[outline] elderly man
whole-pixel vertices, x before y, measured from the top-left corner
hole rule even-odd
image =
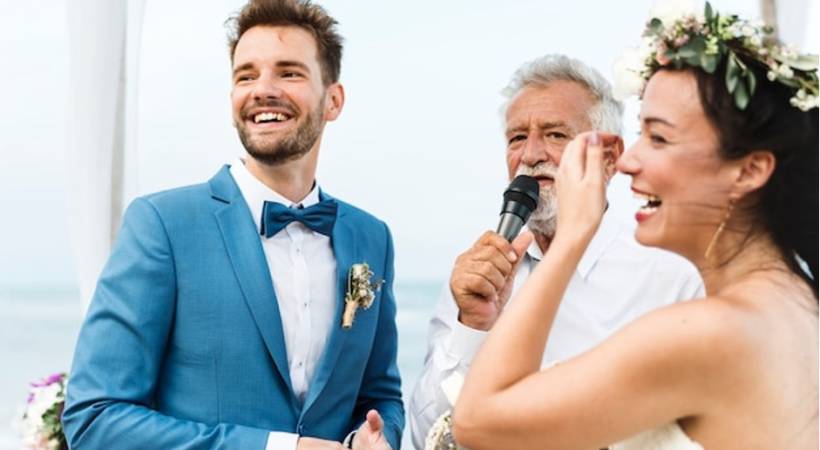
[[[548,55],[520,66],[506,89],[505,126],[507,168],[510,179],[521,174],[534,176],[540,184],[540,203],[527,224],[535,239],[528,247],[521,238],[510,243],[496,233],[488,231],[457,259],[450,278],[449,288],[444,290],[431,320],[425,367],[410,400],[410,423],[414,446],[423,448],[426,435],[436,418],[451,409],[445,386],[465,374],[476,351],[514,293],[523,282],[548,248],[555,231],[556,209],[554,178],[565,145],[580,132],[595,130],[616,134],[621,132],[622,105],[612,97],[609,83],[595,70],[576,60],[560,55]],[[694,268],[674,254],[642,247],[635,242],[630,231],[608,213],[572,278],[554,324],[543,362],[547,365],[569,358],[590,348],[633,319],[656,307],[702,295],[702,283]],[[615,175],[614,162],[623,150],[619,145],[609,149],[608,177]]]

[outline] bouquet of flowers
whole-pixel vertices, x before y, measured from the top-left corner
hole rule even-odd
[[[452,411],[448,410],[442,414],[436,419],[428,433],[425,440],[425,450],[465,450],[455,442],[452,433],[453,424],[452,415]],[[441,383],[441,388],[445,395],[451,407],[455,404],[464,382],[463,376],[459,372],[454,372]]]
[[[65,373],[58,373],[32,383],[21,425],[24,448],[28,450],[68,450],[61,422],[61,416],[64,406],[67,377]]]

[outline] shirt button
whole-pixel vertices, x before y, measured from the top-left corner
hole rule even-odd
[[[303,305],[304,308],[307,308],[308,307],[308,303],[306,302],[304,302]]]
[[[300,368],[303,366],[303,361],[302,363],[301,361],[297,363],[297,367]]]

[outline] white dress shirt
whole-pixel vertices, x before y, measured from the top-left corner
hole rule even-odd
[[[542,363],[542,367],[573,357],[595,346],[628,323],[655,308],[681,300],[702,297],[704,293],[701,279],[693,265],[681,257],[665,251],[643,247],[636,242],[628,229],[609,214],[605,214],[600,227],[580,261],[570,281],[554,321]],[[467,327],[457,320],[458,308],[448,286],[445,284],[429,326],[427,354],[424,368],[412,394],[409,406],[409,420],[414,446],[423,450],[426,435],[435,420],[452,407],[441,388],[441,383],[456,372],[464,375],[487,333]],[[534,241],[517,270],[514,281],[511,302],[543,254]]]
[[[332,329],[337,300],[336,283],[336,262],[329,237],[313,231],[295,220],[270,238],[259,235],[270,272],[282,322],[290,377],[294,393],[303,402]],[[310,193],[299,202],[293,203],[268,187],[250,173],[240,159],[230,167],[230,172],[247,204],[255,223],[260,227],[264,202],[269,201],[280,203],[292,208],[311,206],[319,201],[318,187],[314,186]],[[268,439],[266,450],[296,449],[298,434],[282,432],[271,432]]]

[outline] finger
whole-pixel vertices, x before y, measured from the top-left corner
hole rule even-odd
[[[366,418],[369,426],[372,431],[376,433],[381,432],[384,426],[384,423],[380,415],[377,410],[371,409],[367,414]]]
[[[522,257],[529,247],[534,239],[534,234],[530,231],[526,231],[515,238],[511,244],[519,258],[519,262],[522,258]]]
[[[495,268],[505,276],[511,272],[513,265],[510,261],[510,257],[497,249],[496,247],[487,246],[475,255],[474,261],[479,262],[491,262]],[[515,253],[515,250],[508,243],[509,249],[507,253],[511,252]],[[515,254],[515,258],[519,258],[519,254]]]
[[[482,298],[486,301],[493,301],[497,295],[497,291],[493,284],[480,275],[469,273],[471,274],[465,274],[460,277],[459,283],[456,284],[456,291],[460,291],[460,293],[478,296]],[[453,295],[457,297],[459,295]]]
[[[584,165],[584,148],[586,145],[586,132],[577,136],[567,145],[561,158],[559,168],[559,172],[572,179],[578,179],[583,175]]]
[[[621,148],[623,148],[623,142],[621,136],[614,134],[604,132],[600,131],[595,132],[600,139],[600,142],[603,147],[616,147],[620,143]]]
[[[602,144],[602,140],[598,133],[592,133],[589,137],[586,152],[586,169],[584,177],[596,181],[603,178],[604,175],[603,156],[604,149]]]
[[[508,259],[510,263],[515,263],[517,256],[506,239],[500,235],[494,232],[487,232],[482,237],[480,242],[486,246],[491,246],[496,249]]]
[[[480,276],[495,287],[495,289],[500,289],[504,284],[506,277],[506,275],[502,273],[489,261],[474,261],[471,266],[468,272]]]

